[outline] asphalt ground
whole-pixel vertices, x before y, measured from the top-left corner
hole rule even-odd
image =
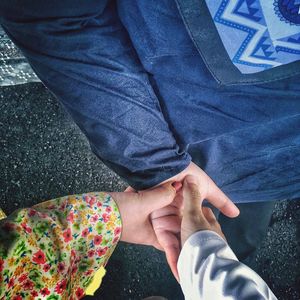
[[[30,84],[0,88],[0,207],[8,214],[20,207],[27,207],[42,201],[61,196],[92,191],[122,191],[127,186],[119,177],[102,164],[100,160],[91,153],[86,139],[71,119],[64,111],[52,94],[39,82]],[[106,300],[117,299],[141,299],[148,296],[160,295],[172,300],[178,300],[183,299],[180,288],[167,267],[163,253],[153,248],[120,243],[107,266],[107,274],[104,279],[101,287],[93,298]],[[259,250],[253,267],[269,285],[278,298],[284,300],[300,300],[300,201],[282,201],[276,205],[267,235]]]

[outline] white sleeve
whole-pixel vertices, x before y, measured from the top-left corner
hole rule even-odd
[[[245,300],[249,299],[253,300],[264,299],[272,300],[277,299],[270,289],[260,276],[251,269],[239,261],[227,243],[215,232],[206,230],[194,233],[185,243],[180,254],[178,262],[178,268],[181,286],[186,300],[210,299],[219,300],[240,299]]]

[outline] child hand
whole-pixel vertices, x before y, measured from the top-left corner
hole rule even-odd
[[[163,250],[159,244],[150,220],[150,216],[152,212],[169,205],[173,201],[176,194],[176,191],[170,183],[165,184],[152,189],[136,192],[111,192],[109,193],[117,204],[121,215],[122,223],[122,230],[121,241],[138,244],[151,245],[161,250]]]
[[[202,207],[202,203],[204,199],[200,192],[199,186],[198,186],[196,178],[190,175],[185,178],[183,185],[183,191],[184,205],[183,216],[181,226],[181,241],[182,247],[186,240],[194,233],[201,230],[210,230],[215,232],[225,239],[220,226],[214,214],[210,208],[206,207]]]

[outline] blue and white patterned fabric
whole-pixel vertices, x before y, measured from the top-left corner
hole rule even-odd
[[[12,42],[3,30],[0,25],[0,86],[7,86],[27,83],[30,82],[38,82],[40,81],[30,66],[26,59],[22,54]]]
[[[212,16],[227,53],[234,64],[242,73],[253,73],[258,72],[278,66],[300,60],[300,0],[214,0],[206,0],[207,5]]]

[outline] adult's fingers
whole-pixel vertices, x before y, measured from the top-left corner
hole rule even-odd
[[[239,214],[239,210],[235,204],[221,191],[213,181],[212,179],[207,176],[208,184],[207,194],[205,198],[215,207],[217,208],[225,215],[232,218],[237,217]]]
[[[182,187],[182,183],[178,181],[174,181],[172,184],[176,191],[177,193]]]
[[[153,243],[153,247],[154,247],[159,250],[164,252],[164,248],[160,245],[158,241],[156,241]]]
[[[167,261],[170,268],[174,276],[177,280],[179,283],[179,276],[177,268],[177,264],[180,253],[180,243],[179,239],[175,235],[170,232],[163,230],[161,230],[158,235],[158,240],[165,252]]]
[[[159,231],[160,230],[166,230],[173,233],[177,234],[180,233],[181,223],[181,219],[177,216],[165,216],[165,217],[154,219],[152,219],[152,225],[155,232]]]
[[[123,191],[126,192],[138,192],[130,186],[129,186]]]
[[[179,275],[177,267],[177,264],[180,253],[179,243],[178,241],[178,246],[168,247],[165,251],[167,262],[174,276],[179,283]]]
[[[182,191],[178,192],[177,192],[173,201],[168,205],[160,209],[156,210],[151,213],[151,219],[154,219],[158,218],[162,216],[175,215],[182,216],[183,200]]]
[[[171,205],[167,205],[169,206],[166,206],[153,212],[152,212],[151,216],[151,220],[153,220],[161,217],[173,215],[177,216],[181,216],[181,211],[177,208]]]
[[[218,234],[226,241],[226,239],[222,231],[221,227],[214,214],[212,210],[211,209],[207,207],[204,207],[202,208],[203,214],[208,222],[210,226],[210,230],[211,230],[217,233]]]
[[[184,209],[183,208],[183,189],[179,190],[181,191],[177,191],[176,195],[173,202],[172,201],[171,205],[179,209],[180,210]]]
[[[171,181],[169,182],[173,184],[172,185],[175,189],[177,193],[181,188],[182,186],[182,183],[177,181]],[[139,192],[133,188],[130,186],[129,186],[123,191],[126,192]],[[149,188],[149,190],[155,189],[155,188],[159,186],[158,184],[156,187]]]
[[[167,183],[150,190],[146,190],[138,192],[139,197],[139,201],[141,201],[142,202],[143,212],[147,214],[153,213],[152,212],[170,204],[174,199],[176,195],[176,191],[174,187],[173,187],[171,183]]]
[[[202,207],[202,212],[206,219],[210,224],[213,223],[217,222],[217,220],[212,210],[208,207]]]

